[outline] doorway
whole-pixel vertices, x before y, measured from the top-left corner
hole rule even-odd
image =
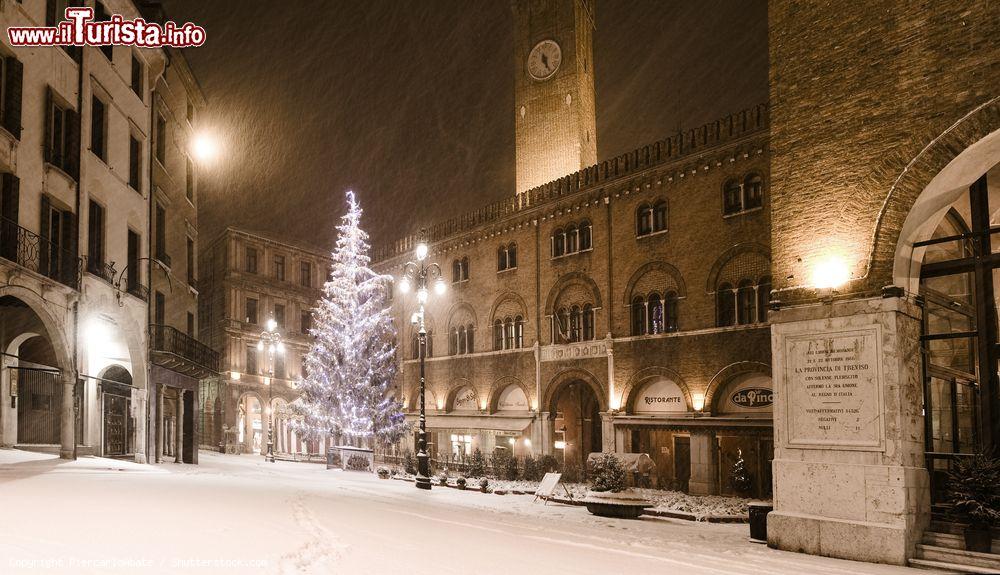
[[[997,317],[995,293],[995,269],[1000,267],[1000,255],[993,246],[1000,243],[992,238],[1000,229],[990,225],[991,206],[987,174],[983,174],[950,208],[930,239],[914,243],[914,248],[925,248],[920,277],[920,294],[923,306],[921,343],[923,359],[925,444],[926,461],[930,477],[932,512],[939,515],[945,512],[947,475],[956,460],[984,451],[997,443],[995,419],[999,409],[997,393]]]
[[[591,452],[601,452],[603,447],[600,411],[600,404],[594,392],[588,384],[583,381],[576,380],[565,384],[555,395],[555,425],[557,448],[561,445],[562,449],[564,466],[577,468],[585,475],[587,458]]]

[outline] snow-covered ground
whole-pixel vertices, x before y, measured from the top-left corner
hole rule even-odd
[[[368,474],[326,470],[323,465],[289,462],[265,463],[260,457],[223,455],[201,451],[201,465],[139,465],[95,458],[64,462],[53,457],[0,449],[0,573],[259,573],[500,574],[504,575],[644,573],[723,574],[811,574],[824,575],[925,573],[897,567],[865,564],[777,551],[747,541],[747,525],[708,524],[658,518],[629,521],[594,517],[581,507],[534,503],[531,496],[485,494],[438,487],[427,493],[404,481],[382,480]]]

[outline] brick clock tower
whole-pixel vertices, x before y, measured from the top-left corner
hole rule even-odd
[[[515,41],[516,189],[520,193],[597,163],[595,95],[593,65],[594,0],[513,0]]]

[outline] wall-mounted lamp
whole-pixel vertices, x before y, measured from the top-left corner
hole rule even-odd
[[[699,413],[703,411],[705,401],[705,397],[703,393],[696,393],[692,395],[692,401],[694,410]]]
[[[850,278],[850,272],[846,262],[840,256],[829,256],[816,262],[813,267],[811,279],[811,283],[816,290],[822,294],[828,295],[834,290],[845,284]]]
[[[236,371],[232,371],[231,370],[230,375],[231,380],[236,381],[240,381],[241,377],[241,373]]]

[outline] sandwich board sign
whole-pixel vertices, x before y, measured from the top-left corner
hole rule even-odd
[[[540,482],[535,494],[535,499],[532,501],[537,501],[538,498],[542,498],[546,503],[552,497],[561,477],[561,473],[546,473]],[[564,490],[569,499],[573,498],[572,493],[563,485]]]

